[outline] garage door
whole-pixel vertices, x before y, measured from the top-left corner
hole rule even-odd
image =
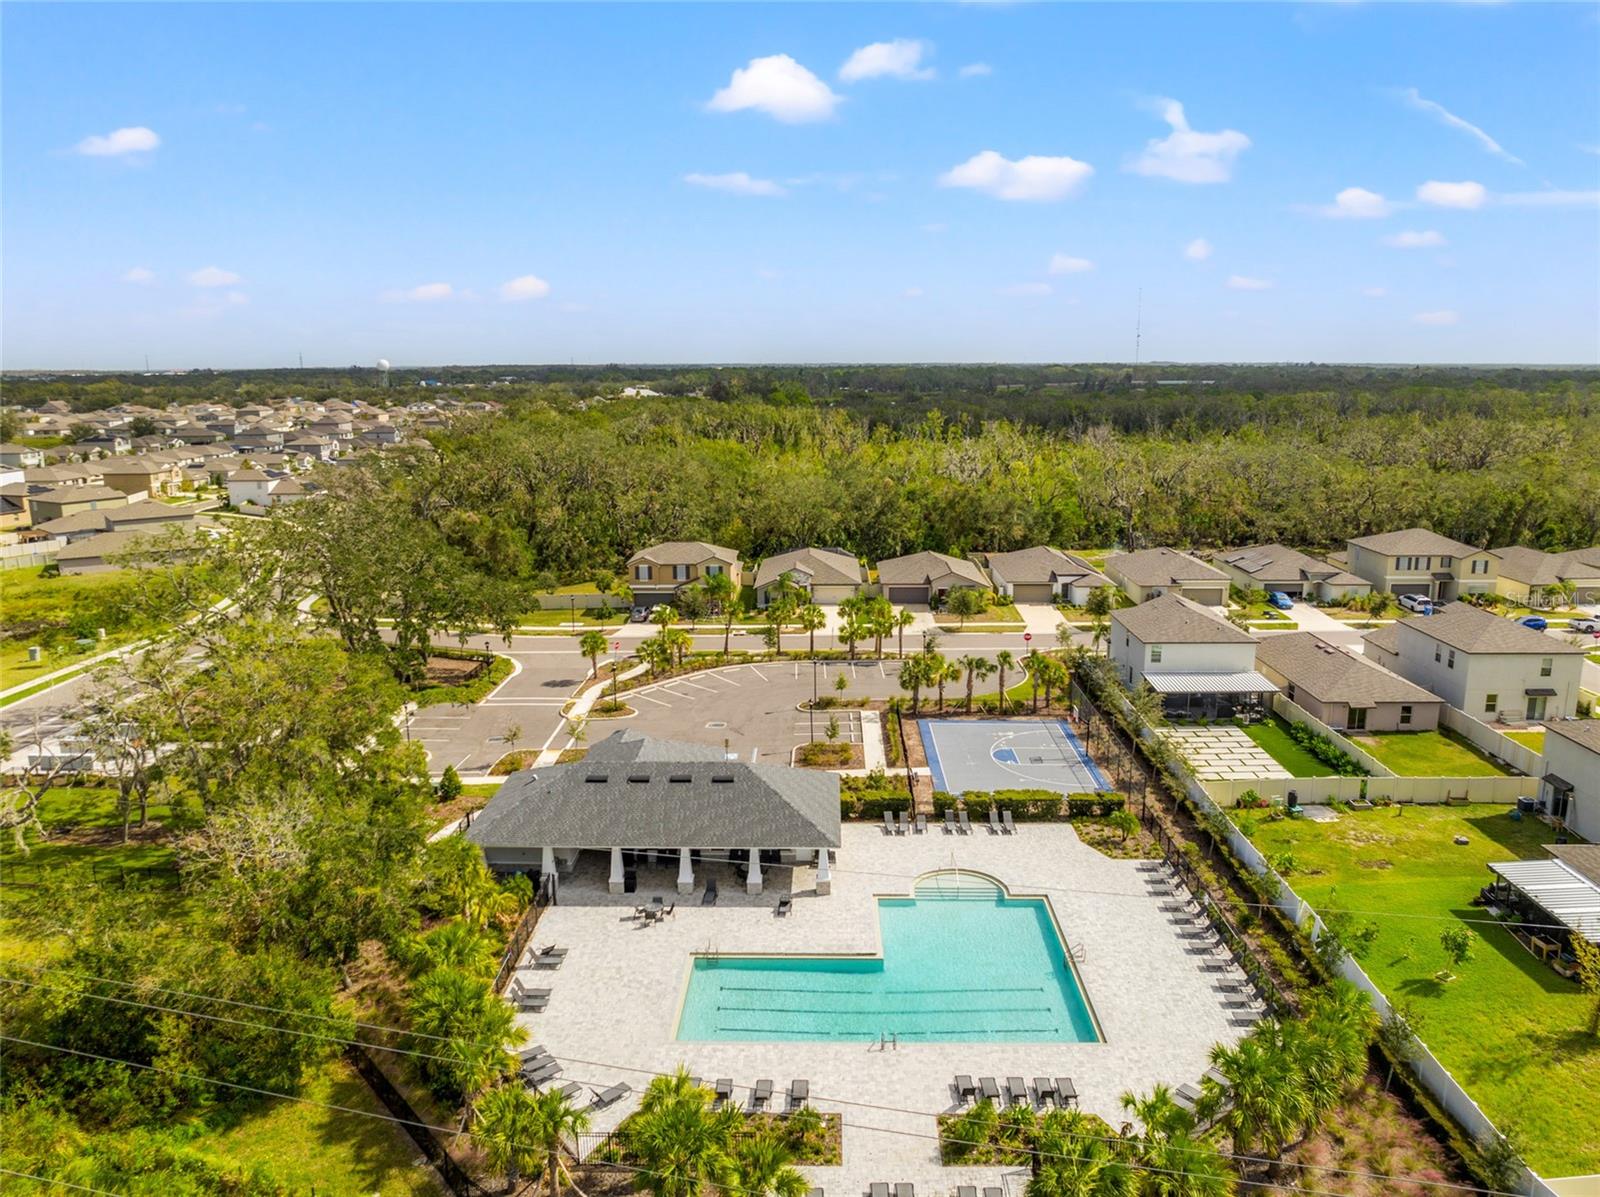
[[[1052,587],[1047,583],[1041,584],[1017,584],[1013,586],[1013,597],[1016,602],[1049,603],[1053,600]]]
[[[928,592],[926,586],[892,587],[887,588],[887,596],[892,603],[903,604],[921,604],[928,602]]]
[[[1392,593],[1397,597],[1409,594],[1427,596],[1432,596],[1432,585],[1425,584],[1397,584],[1392,589]]]
[[[1182,591],[1183,596],[1198,604],[1205,606],[1222,606],[1226,600],[1226,591],[1223,587],[1211,588],[1202,587],[1198,588],[1184,587]]]

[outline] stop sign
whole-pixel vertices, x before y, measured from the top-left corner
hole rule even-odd
[[[614,652],[620,650],[620,641],[612,641],[612,649]]]
[[[1025,643],[1031,641],[1032,637],[1031,632],[1025,632],[1023,636]]]

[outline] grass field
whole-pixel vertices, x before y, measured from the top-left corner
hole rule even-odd
[[[1297,744],[1289,735],[1283,720],[1274,715],[1267,719],[1245,727],[1244,731],[1250,738],[1296,778],[1327,777],[1333,771]]]
[[[1432,978],[1446,963],[1439,939],[1441,930],[1488,917],[1469,901],[1490,878],[1488,862],[1543,857],[1541,845],[1554,839],[1550,828],[1534,819],[1513,820],[1507,807],[1407,807],[1346,814],[1329,825],[1300,820],[1256,823],[1251,838],[1268,855],[1290,851],[1296,863],[1287,883],[1312,905],[1347,909],[1378,927],[1377,940],[1360,963],[1385,993],[1412,1005],[1427,1045],[1499,1126],[1516,1125],[1528,1143],[1528,1162],[1545,1177],[1591,1172],[1600,1156],[1600,1101],[1573,1101],[1573,1095],[1600,1093],[1600,1043],[1583,1033],[1592,1001],[1525,950],[1509,933],[1492,924],[1468,924],[1477,935],[1472,959],[1456,970],[1459,979],[1443,984]],[[1452,843],[1457,834],[1469,838],[1465,846]]]
[[[1546,733],[1542,728],[1527,730],[1506,731],[1502,733],[1509,738],[1530,748],[1537,752],[1542,752]]]
[[[1508,775],[1507,771],[1496,764],[1470,744],[1442,731],[1349,735],[1351,740],[1401,777],[1480,777]]]
[[[12,687],[138,639],[159,629],[146,620],[133,604],[138,577],[137,571],[121,570],[47,578],[41,576],[43,566],[0,571],[0,602],[5,612],[6,636],[0,643],[0,688]],[[26,655],[31,644],[45,649],[39,662],[29,663]],[[97,629],[107,628],[107,639],[97,640]],[[92,641],[80,648],[78,639]]]

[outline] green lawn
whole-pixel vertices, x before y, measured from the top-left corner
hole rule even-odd
[[[5,613],[5,639],[0,641],[0,688],[9,688],[159,630],[133,606],[139,579],[137,571],[123,570],[48,578],[41,576],[43,566],[0,571],[0,603]],[[33,644],[45,648],[40,663],[28,663],[27,650]],[[107,640],[97,641],[97,628],[107,628]],[[86,647],[78,647],[79,638],[93,641]]]
[[[522,614],[517,619],[518,626],[537,627],[562,627],[571,624],[574,612],[567,607],[551,607]],[[588,610],[579,608],[575,613],[579,624],[597,628],[603,627],[608,628],[619,626],[626,621],[627,613],[615,607],[606,620],[599,619],[599,608]]]
[[[1537,752],[1542,752],[1546,733],[1543,728],[1529,730],[1507,731],[1502,733],[1511,739],[1528,747]]]
[[[1289,736],[1285,722],[1274,714],[1268,720],[1245,726],[1244,731],[1250,738],[1296,778],[1326,777],[1331,775],[1332,771],[1299,745]]]
[[[1479,777],[1508,775],[1506,770],[1498,766],[1472,745],[1443,731],[1404,733],[1354,734],[1347,737],[1398,775],[1408,777]]]
[[[1286,880],[1307,902],[1359,912],[1357,922],[1375,922],[1379,936],[1360,963],[1388,996],[1411,1003],[1428,1046],[1500,1127],[1514,1123],[1528,1140],[1528,1162],[1545,1177],[1592,1172],[1600,1155],[1600,1102],[1574,1100],[1574,1095],[1600,1093],[1600,1043],[1582,1033],[1593,1001],[1526,951],[1509,933],[1491,925],[1471,925],[1481,937],[1455,981],[1441,984],[1431,978],[1446,962],[1438,940],[1442,929],[1487,916],[1469,901],[1490,878],[1487,862],[1545,857],[1540,846],[1554,838],[1550,828],[1534,819],[1513,820],[1507,807],[1406,807],[1346,814],[1330,825],[1301,820],[1256,823],[1251,838],[1268,855],[1290,850],[1297,864]],[[1468,837],[1466,846],[1452,843],[1457,834]]]

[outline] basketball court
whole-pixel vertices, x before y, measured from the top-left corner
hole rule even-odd
[[[1043,719],[1009,719],[1001,720],[920,720],[919,726],[936,789],[951,793],[1032,788],[1053,790],[1064,794],[1103,791],[1113,789],[1090,758],[1086,749],[1064,721]]]

